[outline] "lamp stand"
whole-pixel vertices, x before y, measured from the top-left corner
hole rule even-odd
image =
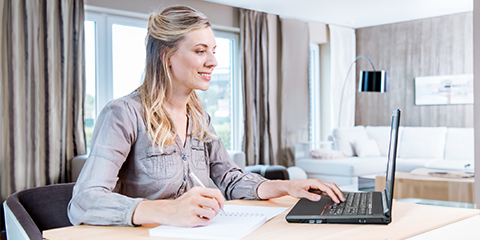
[[[343,99],[347,81],[350,73],[353,66],[356,62],[357,61],[362,58],[366,59],[370,64],[374,72],[375,70],[374,66],[373,64],[369,58],[363,55],[360,55],[356,57],[356,58],[351,64],[348,71],[344,81],[342,90],[340,102],[339,109],[338,119],[338,123],[337,127],[340,127],[340,123],[342,110]]]

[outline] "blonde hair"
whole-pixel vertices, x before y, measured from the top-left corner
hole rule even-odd
[[[154,13],[149,17],[148,28],[146,52],[146,64],[144,82],[138,89],[140,93],[146,118],[147,130],[153,145],[157,145],[162,149],[164,147],[174,143],[174,138],[177,133],[174,122],[164,107],[164,103],[171,97],[172,91],[172,85],[171,72],[169,67],[167,61],[175,52],[178,48],[179,43],[184,39],[185,35],[193,31],[212,26],[207,17],[203,14],[189,7],[183,6],[173,6],[165,9],[160,13]],[[207,115],[196,92],[192,91],[186,106],[188,113],[193,124],[192,134],[198,139],[204,142],[208,142],[218,138],[208,131]]]

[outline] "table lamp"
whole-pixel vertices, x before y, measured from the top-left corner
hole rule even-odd
[[[376,71],[374,66],[370,59],[363,55],[359,55],[355,59],[350,66],[345,79],[343,86],[339,108],[338,127],[340,126],[342,109],[343,98],[347,80],[350,72],[353,66],[358,60],[362,58],[367,60],[370,64],[373,70],[374,71],[367,71],[361,70],[359,77],[359,85],[358,92],[378,92],[383,93],[389,91],[389,76],[388,72],[384,70]]]

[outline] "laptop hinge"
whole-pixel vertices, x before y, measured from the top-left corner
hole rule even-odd
[[[386,190],[385,188],[382,192],[382,201],[384,212],[384,214],[387,214],[389,212],[389,208],[387,204],[387,195]]]

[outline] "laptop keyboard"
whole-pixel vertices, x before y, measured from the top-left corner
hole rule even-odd
[[[372,215],[372,204],[373,192],[344,192],[345,201],[338,204],[334,202],[327,206],[324,211],[322,215]]]

